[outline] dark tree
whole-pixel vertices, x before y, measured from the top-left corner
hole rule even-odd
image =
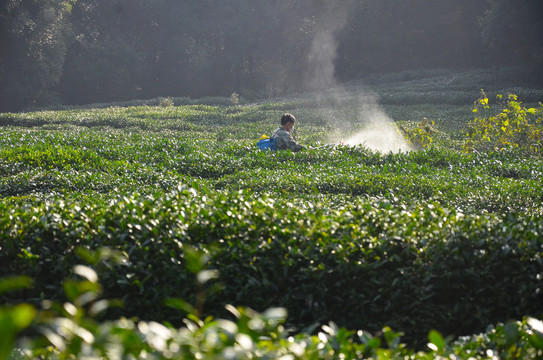
[[[37,106],[55,103],[58,99],[54,90],[62,73],[62,69],[66,51],[66,42],[72,30],[67,20],[69,7],[64,0],[44,0],[40,1],[26,0],[9,0],[0,2],[0,111],[17,111],[30,106]]]
[[[337,65],[338,76],[342,79],[348,79],[370,73],[381,73],[424,68],[466,68],[479,66],[483,64],[484,49],[481,45],[480,29],[478,25],[478,20],[488,6],[487,0],[367,0],[358,3],[358,7],[353,11],[349,22],[339,37],[340,44]]]
[[[228,96],[235,91],[245,97],[282,95],[290,92],[322,89],[341,81],[355,79],[367,74],[431,68],[516,67],[523,71],[526,79],[541,84],[543,70],[543,2],[536,0],[346,0],[339,1],[303,0],[6,0],[0,3],[0,111],[15,111],[30,107],[58,103],[79,104],[167,96]]]
[[[66,103],[87,103],[91,102],[125,100],[139,97],[145,71],[143,48],[138,45],[142,34],[141,26],[145,26],[143,3],[126,0],[79,0],[74,4],[71,19],[74,35],[70,44],[63,69],[63,75],[58,89]]]
[[[524,71],[525,78],[539,85],[543,84],[543,2],[539,0],[491,0],[491,7],[481,20],[483,40],[489,51],[489,62],[497,68],[508,66],[520,66]]]

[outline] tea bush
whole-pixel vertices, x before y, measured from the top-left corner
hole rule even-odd
[[[421,341],[429,329],[434,328],[448,335],[461,335],[483,330],[487,324],[527,315],[540,316],[542,261],[541,257],[543,224],[541,217],[527,217],[520,215],[467,215],[432,204],[414,206],[394,205],[389,202],[358,202],[325,212],[318,203],[306,209],[263,196],[257,199],[246,193],[201,193],[189,187],[160,198],[136,195],[115,201],[104,202],[87,200],[82,203],[61,200],[29,204],[23,201],[0,207],[0,227],[10,231],[2,235],[2,275],[23,274],[36,280],[34,288],[21,296],[36,305],[43,299],[60,300],[63,290],[60,280],[79,260],[74,251],[77,247],[93,250],[106,246],[125,255],[122,265],[105,267],[100,272],[104,294],[124,301],[123,315],[176,323],[177,315],[161,305],[168,296],[194,300],[195,284],[185,269],[184,247],[190,245],[210,254],[210,266],[219,271],[224,289],[207,300],[206,313],[222,315],[225,304],[237,304],[263,310],[276,305],[289,309],[291,325],[300,329],[315,322],[325,323],[331,320],[349,328],[356,328],[363,324],[369,331],[377,331],[383,323],[405,331],[407,340]]]
[[[215,135],[203,134],[199,131],[144,132],[133,128],[118,129],[68,128],[63,131],[56,130],[4,128],[0,130],[0,194],[7,196],[54,197],[58,195],[79,197],[83,193],[106,198],[114,194],[157,194],[167,192],[180,183],[192,182],[196,178],[204,187],[227,191],[250,190],[256,193],[267,193],[281,197],[288,196],[308,202],[327,197],[331,204],[347,202],[354,198],[387,198],[399,202],[416,202],[437,201],[444,206],[461,209],[465,212],[490,211],[539,212],[542,193],[539,183],[543,166],[539,160],[525,157],[522,152],[513,149],[496,153],[476,153],[460,156],[458,152],[434,147],[423,151],[397,154],[378,154],[361,147],[328,147],[297,154],[281,153],[268,154],[257,151],[253,140],[247,140],[242,132],[232,131],[230,139],[217,140]],[[251,128],[255,134],[260,129]]]
[[[414,351],[401,342],[401,333],[395,332],[387,326],[374,336],[363,330],[354,331],[338,327],[334,322],[315,328],[315,333],[293,333],[284,327],[287,312],[282,308],[270,308],[260,314],[249,308],[226,306],[229,316],[221,319],[210,317],[203,319],[190,312],[183,320],[184,325],[178,328],[166,323],[123,318],[109,321],[97,321],[97,315],[115,303],[103,298],[98,276],[92,267],[77,265],[73,268],[74,277],[63,280],[67,299],[64,303],[45,301],[41,310],[27,304],[0,307],[1,359],[46,358],[131,358],[150,357],[158,359],[235,358],[301,358],[305,359],[354,358],[404,359],[459,358],[482,359],[492,358],[513,359],[539,359],[543,354],[543,322],[530,317],[489,327],[484,334],[465,337],[453,342],[445,338],[438,332],[432,329],[428,334],[425,351]],[[205,255],[186,248],[186,257],[197,266],[188,266],[204,286],[210,270],[205,270]],[[28,287],[28,279],[23,277],[0,280],[0,291]],[[97,264],[114,259],[116,254],[101,250],[95,253],[86,252],[86,258]],[[169,306],[191,308],[191,304],[175,299],[169,299]],[[15,341],[15,336],[23,330],[33,330],[35,327],[39,332],[31,332],[21,341]]]
[[[78,278],[68,278],[63,282],[67,299],[64,303],[45,301],[41,309],[25,304],[0,307],[1,359],[50,358],[92,358],[151,357],[156,359],[237,358],[284,358],[327,359],[331,358],[428,359],[437,357],[484,359],[491,357],[506,359],[537,359],[543,355],[543,322],[529,317],[519,321],[489,327],[484,334],[461,338],[454,342],[444,339],[440,333],[434,330],[429,331],[426,351],[414,351],[401,342],[401,333],[395,332],[387,326],[374,336],[363,330],[354,331],[339,327],[332,322],[318,328],[314,335],[309,333],[293,333],[285,328],[286,312],[284,308],[271,308],[260,314],[249,308],[226,306],[230,317],[216,319],[210,316],[202,320],[192,312],[182,320],[184,325],[178,328],[170,324],[122,318],[118,320],[98,321],[96,316],[115,303],[101,297],[102,292],[98,277],[93,268],[77,264],[72,270]],[[23,277],[0,280],[0,291],[28,287],[28,279]],[[186,250],[187,257],[200,264],[194,270],[197,278],[208,272],[201,265],[206,266],[200,253]],[[87,253],[87,258],[93,258],[95,263],[115,257],[113,253],[105,250],[94,253]],[[33,335],[24,337],[24,341],[15,341],[15,336],[24,329]],[[189,304],[170,298],[169,305],[190,308]],[[36,328],[39,332],[29,332]]]
[[[246,104],[241,97],[235,106],[230,98],[196,100],[171,98],[160,106],[160,99],[108,106],[0,115],[0,278],[22,275],[21,286],[17,291],[4,292],[0,283],[0,322],[9,342],[2,342],[2,355],[18,339],[19,348],[24,349],[24,336],[40,338],[28,350],[40,357],[83,356],[114,348],[133,356],[188,357],[198,353],[219,357],[234,354],[319,358],[343,354],[354,357],[429,358],[438,356],[536,358],[540,355],[537,318],[541,318],[542,236],[542,159],[519,148],[462,153],[462,131],[472,115],[469,105],[454,106],[456,93],[468,89],[467,73],[451,79],[448,72],[437,72],[435,76],[412,82],[413,90],[400,83],[388,82],[376,94],[408,91],[383,109],[410,131],[425,118],[432,119],[439,130],[423,150],[404,153],[378,153],[362,146],[343,146],[338,144],[345,135],[364,128],[359,121],[377,108],[374,95],[357,93],[358,85],[320,95],[302,94],[292,99]],[[318,148],[294,154],[287,152],[266,153],[256,150],[256,139],[273,131],[285,110],[296,114],[298,141]],[[104,299],[120,299],[124,307],[106,306],[94,294],[90,303],[78,304],[77,290],[94,291]],[[270,327],[256,331],[243,324],[267,322],[266,308],[286,308]],[[68,278],[82,275],[79,264],[86,262],[99,275],[80,284]],[[405,105],[411,91],[438,92],[424,103]],[[207,258],[203,275],[193,274],[204,265],[191,258],[187,249],[203,252]],[[223,307],[227,304],[241,306],[236,319]],[[202,281],[208,279],[209,292],[203,302]],[[100,262],[93,253],[116,254]],[[452,93],[442,89],[449,80]],[[152,328],[167,336],[161,340]],[[332,321],[339,325],[319,327]],[[83,329],[81,335],[68,329]]]

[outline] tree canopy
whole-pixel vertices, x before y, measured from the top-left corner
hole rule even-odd
[[[331,82],[355,79],[371,73],[382,73],[425,68],[446,68],[453,69],[514,66],[523,69],[524,79],[541,85],[543,62],[543,25],[541,0],[370,0],[331,2],[320,0],[109,0],[5,0],[0,5],[0,111],[18,111],[26,108],[56,104],[79,104],[167,96],[199,97],[239,93],[243,96],[268,96],[329,86]]]

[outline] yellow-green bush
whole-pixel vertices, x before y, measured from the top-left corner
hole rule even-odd
[[[484,116],[490,111],[489,100],[484,91],[481,91],[481,96],[474,104],[473,112],[476,116],[474,120],[470,121],[465,132],[467,139],[464,145],[464,150],[468,152],[479,149],[482,150],[497,150],[507,148],[519,148],[533,154],[541,154],[543,138],[543,105],[539,108],[525,108],[518,99],[517,95],[510,94],[504,102],[505,108],[496,115],[490,116]],[[503,95],[496,95],[499,101],[503,101]]]
[[[418,123],[416,127],[408,129],[404,127],[400,127],[407,141],[416,149],[421,149],[429,147],[433,143],[434,135],[438,132],[432,127],[435,126],[434,121],[429,120],[425,118]]]

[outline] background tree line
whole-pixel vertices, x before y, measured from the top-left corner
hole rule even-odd
[[[229,95],[235,91],[247,97],[283,94],[290,91],[308,90],[325,84],[308,81],[322,73],[331,71],[334,78],[344,81],[372,74],[424,68],[461,69],[479,67],[517,67],[524,76],[521,80],[538,86],[543,83],[543,2],[537,0],[347,0],[338,3],[319,0],[6,0],[0,3],[0,111],[16,111],[31,107],[58,104],[77,104],[172,96]],[[319,35],[327,42],[315,46]]]

